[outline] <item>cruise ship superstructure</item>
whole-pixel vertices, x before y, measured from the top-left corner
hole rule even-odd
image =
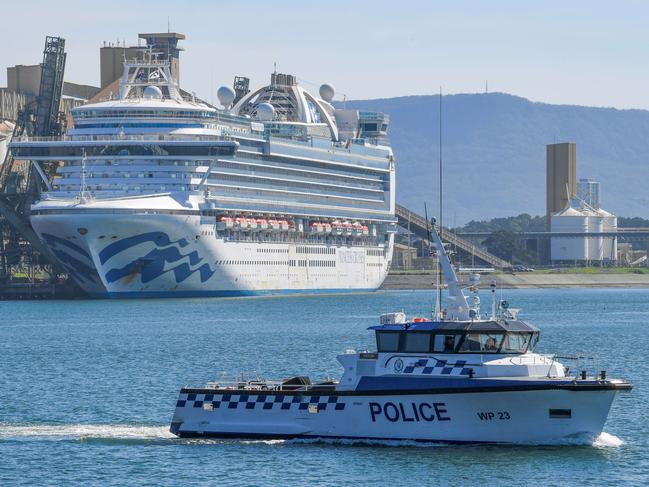
[[[293,75],[273,73],[269,85],[239,97],[229,86],[218,89],[222,110],[182,94],[166,62],[149,55],[138,61],[126,61],[117,97],[72,109],[73,126],[60,138],[22,138],[11,143],[15,158],[30,160],[48,188],[31,207],[31,225],[73,278],[89,295],[109,297],[217,296],[374,290],[382,284],[391,262],[395,224],[395,163],[387,138],[388,115],[333,107],[334,89],[322,84],[317,97],[300,86]],[[48,182],[41,165],[57,163],[55,178]]]

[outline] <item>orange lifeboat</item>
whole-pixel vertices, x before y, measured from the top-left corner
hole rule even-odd
[[[218,219],[217,224],[217,229],[222,230],[228,229],[232,229],[234,226],[234,219],[228,216],[222,216]]]
[[[267,230],[268,228],[268,222],[266,219],[260,218],[256,220],[256,221],[258,229],[263,230]]]
[[[310,225],[311,232],[314,233],[323,233],[324,231],[324,227],[322,223],[318,222],[312,222]]]

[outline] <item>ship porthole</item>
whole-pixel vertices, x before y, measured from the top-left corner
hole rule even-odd
[[[87,228],[81,227],[77,229],[77,230],[80,235],[86,235],[88,232]]]

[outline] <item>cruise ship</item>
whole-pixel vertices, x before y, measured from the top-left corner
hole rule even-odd
[[[60,138],[24,137],[10,144],[15,158],[31,161],[45,189],[31,207],[31,225],[78,285],[92,297],[121,297],[241,296],[246,295],[365,291],[377,289],[387,275],[392,255],[395,228],[395,162],[387,136],[389,117],[381,113],[334,107],[334,87],[323,83],[317,97],[298,84],[296,76],[272,72],[270,84],[242,95],[226,85],[218,89],[219,109],[182,92],[171,73],[170,64],[150,53],[125,63],[118,94],[107,100],[72,109],[73,126]]]

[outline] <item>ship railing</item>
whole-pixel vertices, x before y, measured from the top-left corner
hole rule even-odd
[[[189,141],[230,141],[235,139],[230,135],[196,135],[192,134],[178,135],[158,135],[126,134],[112,134],[110,135],[65,135],[56,137],[48,136],[23,136],[16,139],[16,142],[78,142],[113,141],[117,140],[124,141]]]
[[[560,362],[564,367],[564,372],[565,376],[585,379],[590,373],[590,377],[605,377],[605,372],[599,369],[599,356],[595,354],[573,353],[575,354],[567,355],[554,354],[550,356],[554,362]]]
[[[335,389],[337,382],[329,378],[320,383],[302,384],[288,384],[284,381],[276,380],[267,380],[262,378],[248,379],[233,377],[211,382],[207,382],[206,389],[223,390],[244,390],[249,392],[260,391],[285,392],[294,391],[311,392],[330,390]]]

